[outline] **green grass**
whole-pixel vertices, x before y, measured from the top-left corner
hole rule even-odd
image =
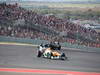
[[[100,4],[75,4],[61,3],[51,3],[47,2],[49,3],[39,2],[21,2],[23,3],[18,3],[22,6],[46,6],[54,8],[60,8],[73,7],[73,8],[76,7],[80,8],[84,8],[88,7],[89,8],[100,7]]]

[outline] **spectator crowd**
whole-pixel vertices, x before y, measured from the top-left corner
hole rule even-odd
[[[16,37],[23,38],[38,39],[36,38],[50,41],[56,41],[65,42],[74,43],[72,44],[76,43],[87,46],[98,47],[100,47],[100,34],[98,34],[95,30],[91,29],[86,29],[86,28],[79,25],[75,24],[71,22],[66,19],[62,19],[58,18],[53,15],[47,14],[45,15],[39,14],[30,10],[27,10],[17,5],[19,4],[15,3],[17,4],[11,4],[1,3],[0,6],[0,35],[5,36]],[[56,35],[46,34],[46,33],[41,31],[41,28],[43,27],[48,28],[48,29],[52,31],[52,30],[58,32],[59,34],[60,35]],[[36,29],[36,25],[37,26],[39,25],[41,26],[39,29],[38,26]]]

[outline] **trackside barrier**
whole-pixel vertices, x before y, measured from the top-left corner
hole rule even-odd
[[[40,45],[42,43],[48,43],[48,41],[44,40],[42,40],[38,39],[40,38],[36,39],[22,38],[8,37],[4,36],[0,36],[0,42],[12,42],[16,43],[14,42],[19,43],[24,43],[31,44],[35,45],[33,44],[38,45]],[[87,47],[82,45],[75,44],[71,44],[66,42],[67,43],[61,43],[61,45],[65,48],[69,48],[70,49],[83,51],[94,52],[100,52],[100,48],[91,47]]]
[[[65,42],[67,43],[62,43],[62,46],[65,47],[66,47],[72,50],[72,49],[75,50],[85,51],[90,52],[100,52],[100,48],[90,47],[88,47],[83,45],[73,44],[69,43]]]
[[[47,41],[38,39],[34,39],[24,38],[20,38],[10,37],[0,36],[0,42],[12,42],[21,43],[34,44],[38,45],[42,43],[49,43]]]

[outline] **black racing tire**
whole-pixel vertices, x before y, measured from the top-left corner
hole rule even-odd
[[[61,50],[61,46],[60,47],[59,45],[58,50]]]
[[[38,50],[37,57],[41,57],[42,54],[40,50],[39,52]]]
[[[66,53],[62,53],[61,58],[61,60],[66,60],[67,58],[65,54]]]

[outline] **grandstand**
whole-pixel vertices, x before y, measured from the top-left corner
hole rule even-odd
[[[28,10],[17,5],[19,4],[15,3],[17,4],[11,4],[1,3],[0,6],[0,36],[15,37],[21,38],[38,39],[50,41],[59,41],[63,43],[66,42],[74,44],[77,44],[75,43],[82,45],[96,47],[100,47],[100,34],[94,30],[92,29],[88,29],[84,27],[80,26],[82,25],[75,24],[71,22],[70,21],[65,19],[61,19],[57,17],[56,17],[53,15],[47,15],[49,16],[42,15],[30,10]]]

